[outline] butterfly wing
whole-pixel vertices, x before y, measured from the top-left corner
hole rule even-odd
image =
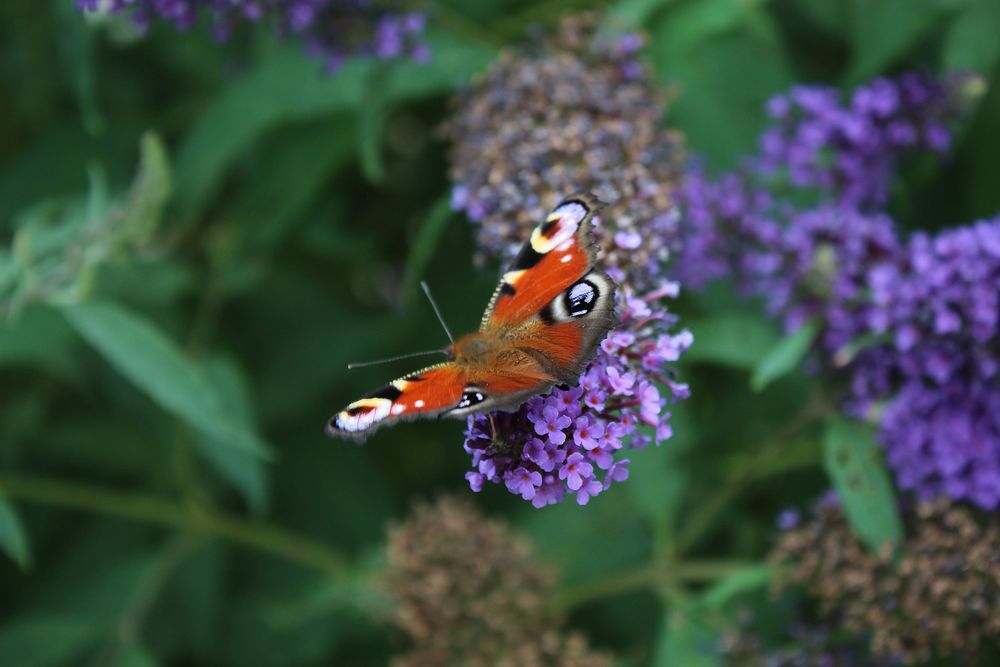
[[[464,396],[467,380],[465,372],[453,363],[445,363],[430,367],[391,382],[351,403],[329,420],[326,427],[326,434],[331,437],[344,438],[362,442],[379,427],[393,424],[401,420],[438,416],[451,410],[464,408],[463,404],[476,402],[476,396]]]
[[[608,275],[594,269],[597,245],[592,232],[593,218],[602,205],[593,195],[579,194],[567,198],[550,213],[545,222],[536,228],[500,281],[482,321],[480,332],[492,332],[532,358],[556,382],[574,384],[599,343],[617,321],[615,313],[615,283]]]
[[[483,317],[480,329],[515,325],[538,313],[558,295],[591,270],[594,264],[597,246],[592,233],[593,218],[601,206],[600,201],[590,194],[578,194],[567,198],[554,209],[542,224],[535,228],[502,278]]]

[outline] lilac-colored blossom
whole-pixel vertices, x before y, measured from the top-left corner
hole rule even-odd
[[[83,11],[93,12],[126,13],[141,30],[147,30],[155,19],[170,23],[180,30],[190,29],[203,17],[210,21],[214,35],[221,40],[228,39],[235,28],[242,23],[256,24],[266,20],[273,24],[279,35],[290,36],[302,42],[308,54],[322,62],[330,70],[336,70],[348,56],[372,56],[382,59],[409,57],[416,62],[425,62],[429,56],[428,46],[419,39],[427,23],[423,13],[401,13],[395,3],[384,0],[361,2],[354,0],[76,0],[77,7]]]

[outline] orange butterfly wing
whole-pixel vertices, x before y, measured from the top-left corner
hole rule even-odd
[[[544,223],[535,228],[510,267],[504,274],[482,321],[481,331],[490,327],[515,325],[540,312],[557,296],[590,271],[593,266],[596,246],[591,230],[593,218],[601,204],[591,195],[580,194],[566,199],[551,212]]]
[[[445,363],[430,367],[391,382],[351,403],[329,420],[326,427],[327,436],[363,440],[376,428],[403,420],[426,416],[436,416],[461,404],[466,383],[465,373],[454,363]]]

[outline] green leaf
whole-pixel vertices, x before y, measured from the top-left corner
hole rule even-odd
[[[235,486],[253,512],[262,513],[267,509],[269,501],[268,469],[261,457],[225,446],[210,433],[201,430],[201,436],[207,441],[198,450],[205,460],[225,479]],[[214,359],[205,365],[205,376],[216,395],[220,398],[224,410],[244,424],[254,424],[255,420],[249,388],[245,378],[236,364],[229,359]]]
[[[453,214],[450,204],[450,199],[449,195],[444,195],[435,203],[424,217],[424,221],[419,230],[412,244],[406,265],[401,291],[404,303],[409,303],[417,293],[417,287],[440,241],[444,231]]]
[[[768,586],[774,573],[769,566],[762,564],[750,566],[734,572],[705,590],[699,599],[698,604],[711,609],[725,609],[732,599],[738,596]]]
[[[379,62],[366,81],[362,102],[357,109],[357,149],[362,170],[366,178],[373,184],[380,184],[385,179],[385,165],[382,156],[382,141],[389,113],[389,105],[386,99],[385,85],[390,65]]]
[[[757,392],[761,391],[777,379],[789,373],[798,367],[811,347],[820,329],[820,324],[816,321],[808,321],[797,330],[781,339],[767,351],[754,368],[751,380],[751,388]]]
[[[638,28],[644,26],[649,19],[666,6],[676,2],[676,0],[620,0],[610,7],[609,14],[612,19],[632,28]]]
[[[853,0],[851,8],[852,39],[854,48],[852,65],[849,70],[848,82],[856,84],[888,68],[897,60],[913,48],[932,31],[938,29],[944,16],[943,3],[939,0]]]
[[[888,543],[897,543],[903,538],[903,528],[889,476],[883,464],[881,451],[875,442],[873,429],[862,423],[835,417],[827,421],[824,436],[824,461],[827,472],[840,498],[846,518],[859,538],[874,552]]]
[[[660,636],[652,664],[656,667],[721,667],[721,661],[718,655],[718,638],[714,630],[703,620],[695,609],[690,608],[686,610],[669,611],[665,614]]]
[[[114,663],[114,667],[156,667],[157,663],[152,654],[141,647],[133,645],[129,645],[123,649],[117,658]]]
[[[760,316],[747,313],[734,313],[724,312],[707,317],[686,319],[684,325],[694,333],[694,343],[683,358],[685,362],[700,362],[715,363],[741,369],[752,369],[779,340],[779,333],[773,323]]]
[[[128,240],[138,243],[147,241],[159,224],[164,209],[173,188],[173,181],[170,163],[166,150],[159,136],[149,131],[142,138],[140,146],[140,157],[138,169],[126,199],[119,213],[123,218]]]
[[[753,151],[765,120],[762,108],[771,95],[789,86],[794,77],[778,26],[760,2],[735,0],[711,0],[707,2],[685,2],[660,13],[652,28],[648,52],[661,79],[678,94],[669,111],[671,126],[682,131],[712,166],[734,165],[739,157]]]
[[[180,146],[177,157],[177,204],[183,216],[195,216],[218,188],[228,167],[265,132],[282,124],[309,119],[339,111],[359,109],[365,99],[366,83],[378,63],[366,60],[352,60],[334,75],[324,75],[315,61],[306,58],[296,45],[279,50],[239,82],[226,88],[209,106]],[[394,103],[446,92],[466,81],[488,63],[494,54],[492,49],[432,28],[427,34],[427,41],[435,56],[425,66],[410,62],[395,63],[386,76],[382,95],[385,103]]]
[[[0,494],[0,549],[23,569],[27,569],[31,563],[31,555],[27,537],[15,508]]]
[[[39,614],[15,619],[0,627],[0,665],[15,665],[19,667],[61,667],[73,663],[100,640],[104,629],[90,620],[75,616],[51,614]]]
[[[62,311],[78,333],[112,365],[164,409],[196,428],[212,436],[219,445],[259,456],[266,455],[266,446],[248,425],[226,410],[221,399],[206,380],[199,367],[171,340],[152,323],[122,307],[112,303],[89,302],[62,307]]]
[[[60,0],[53,0],[53,12],[58,23],[60,38],[56,44],[62,65],[61,69],[70,81],[82,116],[84,125],[90,134],[97,135],[104,129],[104,117],[99,106],[96,83],[97,79],[95,32],[81,19],[79,13],[74,6]]]
[[[77,342],[73,331],[59,314],[44,304],[32,304],[0,324],[0,367],[5,367],[22,365],[39,367],[64,376],[70,376],[78,365],[73,353]]]
[[[1000,4],[994,0],[973,0],[968,6],[948,27],[945,33],[942,59],[944,67],[949,70],[970,70],[984,75],[992,71],[1000,58],[1000,41],[997,37],[1000,33]]]

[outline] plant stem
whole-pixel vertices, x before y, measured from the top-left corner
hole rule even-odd
[[[683,594],[679,584],[712,582],[723,578],[734,572],[757,564],[749,561],[717,560],[694,561],[686,563],[672,563],[666,559],[661,561],[650,563],[604,578],[586,582],[569,588],[557,594],[553,602],[553,607],[561,612],[597,599],[646,588],[656,589],[659,593],[672,592],[672,598]]]
[[[332,576],[344,575],[348,564],[342,556],[325,545],[300,536],[276,526],[231,516],[204,508],[183,506],[171,501],[151,496],[121,492],[96,486],[21,474],[0,473],[0,493],[10,497],[40,504],[113,516],[140,522],[152,523],[228,541],[237,545],[273,555]]]
[[[678,558],[694,545],[711,526],[728,505],[753,479],[759,470],[780,454],[787,445],[805,428],[828,412],[830,407],[821,394],[817,394],[812,397],[807,405],[781,429],[739,473],[735,475],[701,506],[701,508],[683,528],[674,547],[674,557]]]

